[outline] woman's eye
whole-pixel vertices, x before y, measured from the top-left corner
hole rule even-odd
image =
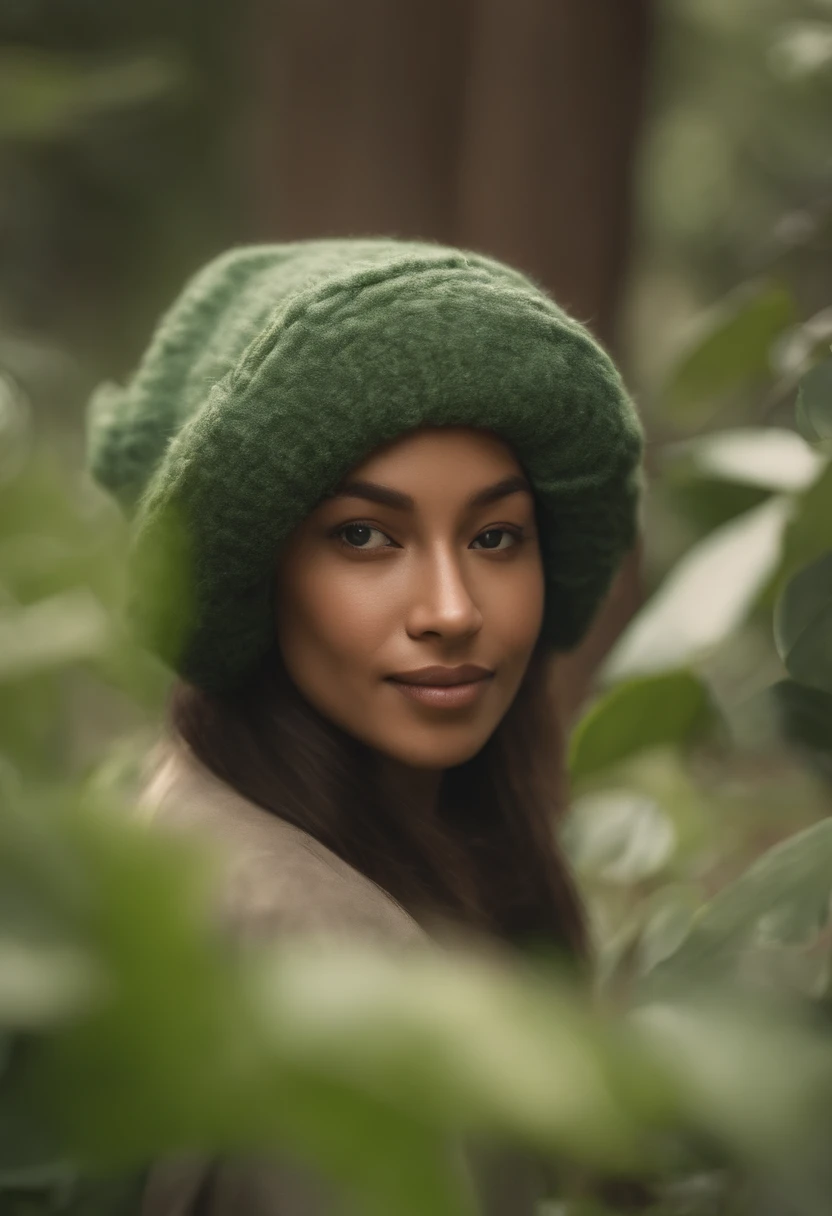
[[[485,540],[485,544],[482,547],[488,550],[500,550],[513,547],[520,543],[520,536],[511,530],[504,528],[493,528],[485,531],[480,534],[477,540]],[[505,544],[501,543],[507,537],[509,542]]]
[[[336,530],[335,534],[343,545],[353,550],[372,551],[395,546],[388,536],[380,529],[366,523],[357,522],[343,525]],[[484,531],[474,541],[472,546],[489,551],[503,551],[517,546],[522,539],[521,535],[512,529],[495,527]]]
[[[343,526],[337,530],[337,534],[348,547],[366,550],[372,550],[387,547],[384,543],[367,543],[373,535],[383,541],[389,540],[382,531],[367,524],[357,523],[351,523]]]

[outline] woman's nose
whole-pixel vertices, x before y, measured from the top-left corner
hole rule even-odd
[[[463,636],[478,632],[483,622],[482,613],[466,577],[462,562],[456,553],[436,552],[417,564],[413,571],[408,618],[408,631],[413,637],[429,632],[448,637]]]

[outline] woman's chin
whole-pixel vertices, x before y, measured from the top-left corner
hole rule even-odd
[[[477,738],[466,743],[460,740],[452,741],[444,741],[416,746],[412,740],[399,745],[389,742],[383,745],[377,743],[375,748],[389,758],[411,768],[435,770],[454,767],[469,761],[481,748],[486,740]]]

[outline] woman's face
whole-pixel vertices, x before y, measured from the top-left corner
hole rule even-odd
[[[474,429],[442,427],[415,430],[378,450],[351,471],[336,494],[323,500],[289,538],[279,560],[276,614],[277,638],[287,670],[302,694],[320,713],[385,756],[419,769],[442,769],[465,762],[481,748],[505,714],[518,689],[542,625],[544,587],[532,493],[510,448],[492,434]],[[437,687],[441,680],[459,681],[464,684]],[[470,664],[481,670],[470,673],[457,670]],[[439,667],[439,674],[419,670]]]

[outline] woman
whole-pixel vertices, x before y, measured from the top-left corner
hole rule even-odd
[[[552,833],[562,767],[559,733],[547,695],[547,656],[577,644],[635,533],[641,435],[635,413],[611,361],[584,330],[523,275],[490,259],[435,245],[379,240],[328,240],[233,250],[201,271],[167,315],[129,387],[103,386],[90,405],[92,471],[135,517],[132,617],[143,640],[176,668],[169,739],[144,801],[158,823],[217,837],[229,862],[222,906],[238,935],[320,931],[413,945],[465,927],[517,950],[556,948],[579,961],[587,951],[580,904]],[[292,1164],[189,1162],[157,1167],[147,1187],[146,1216],[236,1212],[283,1216],[339,1211],[334,1196]],[[541,1185],[529,1167],[494,1157],[475,1166],[484,1213],[531,1213]]]

